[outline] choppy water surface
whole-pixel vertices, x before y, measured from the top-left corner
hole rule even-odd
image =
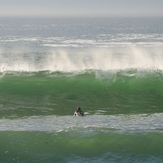
[[[0,162],[6,163],[13,162],[20,163],[35,162],[80,162],[90,162],[147,163],[159,163],[163,162],[162,152],[163,154],[163,114],[163,34],[163,22],[161,18],[138,18],[83,19],[36,19],[0,18]],[[72,117],[74,110],[78,105],[85,111],[86,117]]]

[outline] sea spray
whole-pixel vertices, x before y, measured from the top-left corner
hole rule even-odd
[[[34,54],[34,52],[29,52],[25,50],[19,51],[19,53],[13,49],[9,53],[6,51],[0,53],[0,72],[9,71],[25,71],[29,72],[34,71],[46,71],[44,70],[53,71],[59,71],[66,72],[77,71],[81,71],[90,69],[95,70],[115,70],[136,69],[159,70],[163,70],[163,58],[162,56],[163,50],[162,46],[152,46],[148,47],[138,46],[132,46],[118,47],[118,44],[116,47],[104,48],[78,48],[80,49],[72,48],[65,48],[59,49],[61,48],[52,49],[40,54]]]

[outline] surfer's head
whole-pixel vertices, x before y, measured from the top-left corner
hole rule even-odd
[[[77,112],[80,112],[81,110],[81,108],[79,107],[77,107]]]

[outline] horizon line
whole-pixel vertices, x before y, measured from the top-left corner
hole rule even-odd
[[[34,16],[25,15],[27,16],[23,15],[25,16],[17,15],[12,16],[6,15],[7,16],[3,15],[0,15],[0,18],[52,18],[63,19],[67,19],[71,18],[69,19],[73,18],[71,19],[75,18],[73,19],[81,18],[85,18],[83,19],[89,18],[87,19],[92,18],[92,19],[95,18],[163,18],[163,15],[157,16],[158,15],[148,16],[131,16],[133,15],[127,16],[110,16],[112,15],[108,16],[53,16],[49,15],[45,16],[36,16],[32,15]]]

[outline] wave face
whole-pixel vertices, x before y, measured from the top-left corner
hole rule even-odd
[[[103,112],[103,114],[116,114],[121,113],[125,114],[132,113],[149,113],[162,112],[163,84],[163,78],[162,71],[152,72],[131,70],[129,71],[110,72],[106,71],[91,71],[80,73],[41,72],[33,73],[9,72],[5,74],[1,73],[0,84],[0,89],[1,117],[19,116],[36,115],[48,115],[52,114],[61,115],[72,115],[75,106],[81,106],[85,110],[91,114]]]
[[[92,163],[96,162],[103,163],[159,163],[163,163],[163,113],[163,18],[135,18],[75,19],[42,19],[0,18],[0,162],[7,163],[11,162],[32,163],[42,163],[46,162],[51,163],[61,163],[65,162],[72,163]],[[77,106],[80,106],[85,113],[85,117],[73,117],[73,112]]]

